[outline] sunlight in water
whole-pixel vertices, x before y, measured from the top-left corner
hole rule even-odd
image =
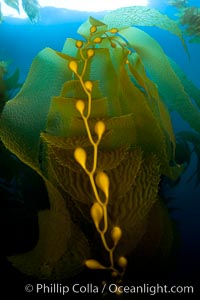
[[[48,6],[50,2],[52,6],[59,7],[64,7],[70,9],[82,11],[100,11],[118,9],[116,8],[131,6],[136,5],[145,6],[148,4],[148,0],[100,0],[94,1],[96,0],[74,0],[70,1],[62,0],[56,1],[58,0],[40,0],[41,6]]]
[[[113,10],[122,7],[132,6],[134,5],[147,6],[149,1],[147,0],[103,0],[99,1],[91,0],[74,0],[70,1],[62,0],[39,0],[39,3],[41,7],[51,6],[53,7],[60,8],[64,8],[72,10],[81,11],[91,11],[96,12],[100,11]],[[4,16],[10,16],[20,18],[27,18],[27,16],[24,12],[22,8],[20,10],[20,14],[14,9],[13,9],[8,6],[2,1],[2,12]]]

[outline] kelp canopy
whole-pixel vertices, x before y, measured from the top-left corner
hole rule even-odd
[[[158,43],[145,32],[135,27],[130,27],[128,15],[133,16],[133,11],[139,8],[134,7],[124,10],[119,23],[118,10],[109,14],[101,22],[91,17],[79,28],[80,40],[68,38],[61,53],[48,48],[40,52],[34,60],[25,83],[16,97],[7,103],[0,118],[0,129],[1,139],[7,148],[42,176],[49,194],[50,208],[39,212],[39,240],[35,248],[27,253],[10,257],[10,261],[23,272],[40,278],[57,279],[68,278],[81,271],[86,266],[92,269],[110,269],[112,276],[123,277],[127,265],[127,259],[139,249],[150,259],[158,254],[161,259],[168,257],[173,243],[173,233],[172,226],[159,194],[159,186],[161,175],[176,180],[183,170],[182,166],[176,163],[175,157],[176,143],[169,112],[175,110],[199,135],[200,129],[200,113],[198,108],[199,90],[195,93],[193,86],[186,91],[182,83],[187,79],[179,78],[178,74]],[[172,21],[170,27],[182,39],[176,23]],[[163,27],[167,16],[164,17]],[[150,18],[151,14],[146,11]]]

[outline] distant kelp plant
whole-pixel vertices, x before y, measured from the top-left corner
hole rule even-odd
[[[20,92],[6,104],[0,119],[0,134],[4,145],[21,160],[33,169],[44,179],[49,195],[50,208],[39,212],[39,239],[35,248],[30,252],[9,257],[13,265],[25,273],[39,278],[52,279],[65,279],[81,272],[84,268],[106,270],[117,283],[121,280],[129,266],[129,261],[138,251],[142,252],[141,262],[155,259],[157,264],[168,259],[174,242],[173,226],[160,195],[159,187],[161,176],[176,180],[182,174],[184,167],[176,162],[175,156],[176,148],[176,141],[169,112],[175,110],[199,135],[200,129],[200,112],[195,103],[197,94],[193,93],[193,85],[187,93],[178,74],[158,43],[144,31],[130,25],[149,21],[150,26],[156,23],[180,37],[186,50],[181,32],[174,21],[170,20],[169,26],[167,17],[156,11],[145,8],[132,7],[108,13],[101,22],[91,17],[79,28],[80,40],[67,39],[61,52],[47,48],[40,52],[33,62],[26,80]],[[134,273],[134,265],[130,271]],[[153,23],[153,16],[157,17]]]
[[[178,18],[177,20],[182,29],[183,32],[185,36],[189,37],[189,42],[192,43],[200,43],[200,7],[190,6],[190,1],[186,0],[168,0],[168,4],[173,6],[177,8],[179,12],[175,15],[179,17]]]
[[[20,3],[24,11],[32,22],[37,22],[39,17],[39,10],[40,6],[39,5],[38,0],[2,0],[5,4],[15,9],[19,14],[20,12]],[[3,17],[1,10],[1,4],[0,6],[0,22],[2,21]]]
[[[171,5],[179,9],[180,7],[180,9],[184,8],[188,6],[188,0],[168,0],[167,3],[169,5]]]

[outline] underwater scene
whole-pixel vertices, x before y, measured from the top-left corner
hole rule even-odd
[[[123,0],[84,0],[0,0],[0,235],[1,239],[0,256],[0,291],[6,295],[25,296],[60,296],[108,298],[115,299],[159,295],[169,296],[173,294],[192,297],[200,294],[200,46],[200,0]]]

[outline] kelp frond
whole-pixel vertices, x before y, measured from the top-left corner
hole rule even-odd
[[[39,0],[22,0],[22,6],[27,15],[32,22],[37,22],[39,17],[39,6],[40,8],[38,1]]]
[[[40,8],[38,0],[2,0],[6,3],[5,4],[11,7],[16,10],[17,10],[18,13],[20,13],[20,2],[23,9],[31,21],[32,22],[37,22],[39,17],[39,8]],[[0,10],[0,23],[2,19],[2,17],[1,8]]]
[[[5,3],[9,6],[18,11],[19,14],[19,1],[17,0],[4,0]]]
[[[192,80],[188,78],[186,74],[185,74],[181,68],[175,61],[170,58],[169,59],[170,63],[174,71],[184,87],[185,92],[187,93],[194,102],[196,106],[200,109],[200,89],[194,84]]]

